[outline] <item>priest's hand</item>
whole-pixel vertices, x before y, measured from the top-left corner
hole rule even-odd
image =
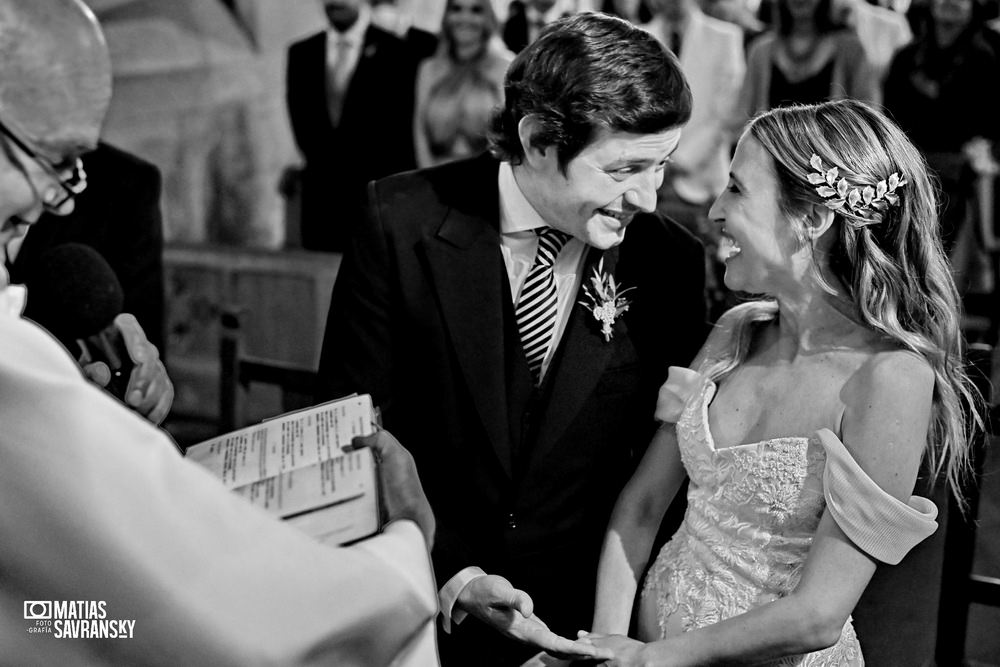
[[[434,516],[419,479],[412,455],[387,431],[380,429],[371,435],[353,438],[352,449],[368,447],[372,450],[378,465],[383,522],[388,523],[394,520],[405,519],[413,520],[423,533],[429,550],[433,544],[435,528]]]

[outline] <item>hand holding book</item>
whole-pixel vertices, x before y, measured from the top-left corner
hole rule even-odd
[[[423,533],[429,549],[433,544],[435,521],[431,508],[423,491],[412,455],[388,432],[380,429],[370,436],[354,437],[350,450],[369,448],[372,452],[377,465],[379,481],[381,516],[383,525],[401,519],[413,520]]]

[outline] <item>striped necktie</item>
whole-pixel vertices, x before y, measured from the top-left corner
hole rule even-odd
[[[536,230],[538,237],[538,247],[536,257],[523,285],[515,313],[523,347],[531,375],[536,386],[540,384],[542,364],[550,345],[555,327],[558,302],[553,267],[560,250],[571,237],[566,233],[547,227]]]

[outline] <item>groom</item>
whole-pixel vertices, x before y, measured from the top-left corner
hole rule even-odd
[[[691,95],[675,59],[650,35],[621,20],[598,14],[583,14],[556,22],[515,60],[507,73],[505,105],[493,120],[490,155],[384,179],[370,185],[367,223],[358,228],[334,289],[320,366],[321,397],[368,391],[382,408],[384,423],[413,454],[438,523],[433,559],[442,601],[441,657],[444,665],[512,665],[541,648],[567,649],[564,637],[589,627],[600,546],[614,501],[652,435],[655,397],[670,365],[687,365],[702,342],[705,320],[703,250],[680,226],[652,215],[664,167],[690,114]]]

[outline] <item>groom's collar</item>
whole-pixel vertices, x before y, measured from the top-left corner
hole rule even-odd
[[[513,169],[509,162],[504,161],[499,164],[498,175],[498,181],[500,216],[500,233],[507,234],[533,230],[539,228],[548,227],[548,225],[524,195],[514,176]]]

